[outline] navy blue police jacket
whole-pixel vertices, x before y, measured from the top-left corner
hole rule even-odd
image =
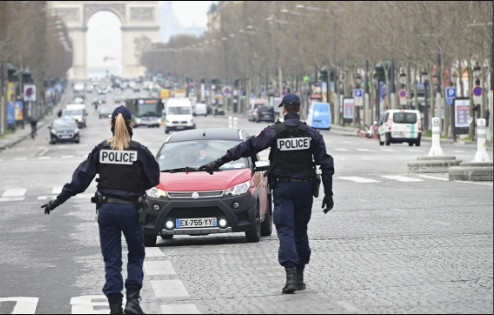
[[[277,132],[274,124],[263,129],[257,136],[251,137],[238,145],[228,150],[226,154],[221,157],[221,162],[224,163],[244,157],[251,156],[269,147],[276,147]],[[334,164],[333,157],[327,153],[323,137],[317,130],[309,126],[308,127],[308,131],[313,143],[313,151],[312,151],[314,162],[318,165],[320,165],[322,181],[324,188],[326,194],[332,194],[332,176],[334,173]],[[298,126],[301,123],[299,114],[295,113],[288,113],[284,118],[284,122],[287,126],[292,127]],[[303,179],[302,173],[300,176],[293,176],[293,178]]]
[[[111,196],[117,198],[121,198],[127,200],[135,200],[147,190],[159,184],[160,170],[159,165],[147,147],[146,147],[141,144],[138,149],[137,161],[141,166],[143,175],[141,181],[141,185],[142,191],[128,191],[107,189],[105,190],[98,190],[104,195]],[[102,144],[98,144],[88,156],[87,159],[80,164],[73,173],[71,182],[64,185],[61,192],[56,198],[62,203],[71,197],[86,190],[98,172],[99,166],[99,159],[101,147]]]

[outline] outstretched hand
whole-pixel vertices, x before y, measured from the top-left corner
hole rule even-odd
[[[221,165],[223,164],[221,161],[221,159],[217,159],[209,163],[203,165],[199,167],[199,170],[202,170],[207,172],[212,175],[214,171],[218,170]]]
[[[49,215],[52,210],[53,210],[60,205],[60,201],[59,203],[58,199],[53,199],[55,200],[51,200],[46,204],[42,205],[41,208],[45,208],[45,214]]]

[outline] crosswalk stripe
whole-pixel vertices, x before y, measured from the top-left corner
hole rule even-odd
[[[380,181],[367,178],[357,177],[337,177],[340,179],[347,180],[359,183],[373,183],[380,182]]]
[[[385,178],[395,180],[402,182],[422,182],[423,180],[421,179],[413,178],[397,175],[384,175],[381,177]]]
[[[168,305],[160,305],[160,309],[162,314],[200,314],[200,312],[194,304],[170,304]]]
[[[20,197],[25,195],[26,191],[27,190],[23,188],[19,188],[17,189],[7,189],[2,195],[2,197]]]
[[[22,197],[0,197],[0,202],[11,201],[22,201],[26,198]]]
[[[62,190],[63,186],[55,186],[54,188],[53,186],[52,193],[53,194],[59,194]]]
[[[340,148],[336,148],[332,150],[337,151],[343,152],[350,151],[348,149]]]
[[[151,285],[155,294],[157,298],[188,298],[189,295],[184,286],[181,280],[151,280]]]
[[[175,274],[175,272],[172,266],[169,261],[146,261],[145,259],[144,264],[144,269],[147,275],[171,275]]]
[[[154,247],[146,247],[145,252],[145,254],[146,258],[153,257],[163,257],[164,255],[163,251],[161,251],[161,249]]]
[[[75,156],[71,155],[64,155],[60,157],[63,159],[70,158],[72,158]]]
[[[356,151],[365,152],[374,152],[375,150],[368,149],[364,148],[357,148]]]
[[[15,158],[14,161],[24,161],[28,158],[24,157],[19,157],[21,158]]]

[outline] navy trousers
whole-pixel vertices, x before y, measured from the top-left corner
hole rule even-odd
[[[130,204],[114,203],[109,202],[102,205],[99,210],[98,219],[101,249],[105,265],[105,284],[103,288],[103,293],[110,299],[115,299],[122,298],[123,282],[122,273],[122,254],[121,233],[125,236],[128,249],[127,276],[125,283],[126,290],[141,289],[144,275],[143,270],[143,264],[145,256],[145,248],[143,238],[143,227],[137,221],[136,207]]]
[[[310,182],[279,182],[273,190],[273,200],[274,204],[273,219],[277,232],[279,240],[279,245],[278,258],[279,264],[285,267],[296,267],[303,268],[310,260],[311,251],[308,238],[307,227],[311,217],[313,199],[312,192],[312,186]]]

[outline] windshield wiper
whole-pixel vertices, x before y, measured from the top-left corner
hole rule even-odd
[[[163,170],[160,172],[167,172],[171,173],[184,172],[195,172],[199,171],[199,168],[195,167],[184,167],[182,168],[171,169]]]

